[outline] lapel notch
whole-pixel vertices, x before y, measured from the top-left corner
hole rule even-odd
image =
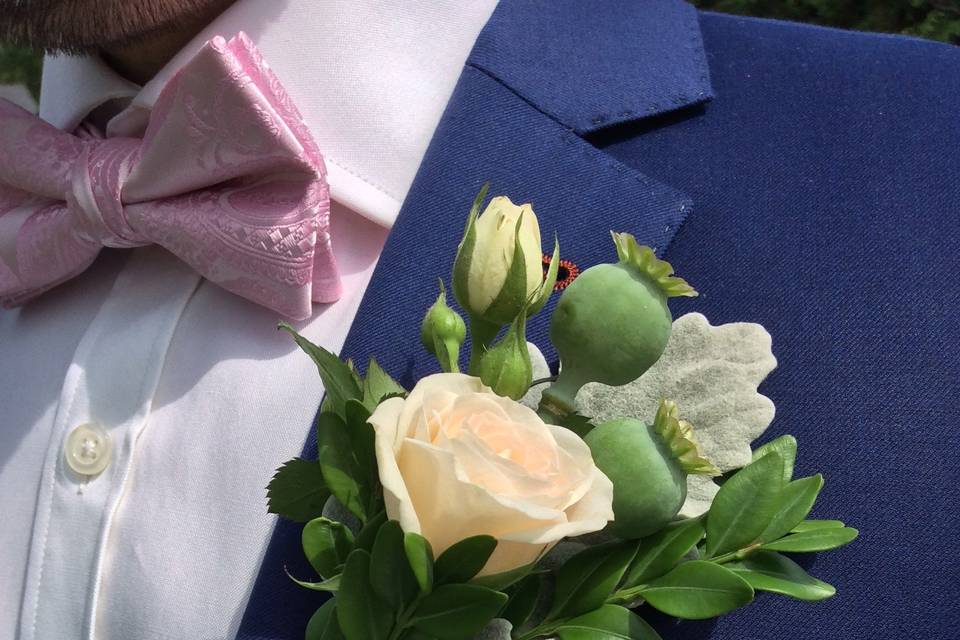
[[[475,44],[469,62],[514,90],[520,96],[578,134],[585,135],[599,129],[704,103],[713,97],[696,8],[680,0],[589,0],[503,0]]]

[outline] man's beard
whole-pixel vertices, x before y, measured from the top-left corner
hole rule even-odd
[[[175,28],[181,20],[213,5],[225,5],[224,0],[0,0],[0,42],[22,46],[50,53],[84,54],[110,47],[122,47],[168,29]]]

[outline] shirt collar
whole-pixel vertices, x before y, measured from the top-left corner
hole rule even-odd
[[[496,6],[497,0],[325,0],[288,0],[282,3],[238,0],[198,35],[142,88],[123,79],[96,57],[50,57],[45,61],[39,115],[60,129],[74,129],[91,110],[110,99],[131,99],[129,107],[108,124],[110,134],[131,135],[141,132],[156,98],[171,76],[211,38],[218,35],[229,38],[244,30],[286,87],[325,155],[332,198],[387,228],[394,221],[475,40]]]

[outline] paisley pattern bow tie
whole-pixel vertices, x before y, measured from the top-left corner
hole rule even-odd
[[[18,107],[0,99],[0,301],[6,307],[18,305],[83,272],[103,247],[127,248],[155,244],[163,246],[208,279],[230,291],[296,320],[311,315],[311,302],[331,302],[340,296],[340,280],[331,250],[329,228],[329,192],[323,158],[295,106],[248,38],[242,33],[228,42],[219,37],[207,43],[165,86],[154,107],[143,138],[85,138],[60,131]]]

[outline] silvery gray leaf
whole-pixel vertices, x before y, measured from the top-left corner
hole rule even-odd
[[[712,326],[703,315],[693,312],[675,320],[668,345],[658,362],[640,378],[624,386],[611,387],[595,383],[584,386],[576,399],[580,413],[594,418],[595,423],[619,417],[634,417],[650,422],[662,397],[678,403],[681,417],[693,424],[695,437],[706,457],[724,472],[739,468],[751,462],[750,444],[765,431],[774,417],[775,409],[772,401],[757,392],[758,386],[776,366],[769,333],[759,324],[739,323]],[[707,511],[719,487],[708,478],[691,475],[688,479],[688,497],[679,515],[693,518]]]
[[[510,622],[504,619],[497,618],[492,620],[482,631],[475,636],[473,640],[511,640],[512,626]]]
[[[360,520],[335,498],[331,495],[326,502],[322,511],[322,515],[330,520],[340,522],[346,526],[355,536],[358,535],[362,527]]]

